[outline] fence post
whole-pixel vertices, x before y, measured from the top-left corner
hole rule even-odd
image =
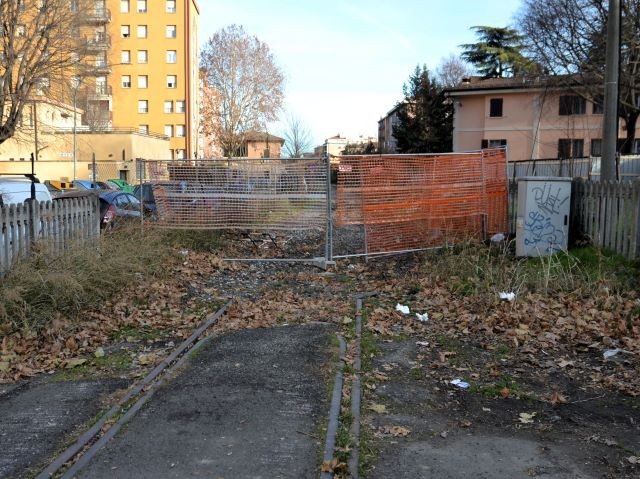
[[[27,253],[32,249],[38,238],[40,231],[40,219],[39,210],[40,208],[38,200],[28,200],[29,224],[29,231],[30,239],[27,243]]]
[[[323,159],[325,160],[326,182],[326,206],[327,216],[325,246],[325,264],[333,262],[333,231],[332,210],[331,203],[332,199],[331,190],[331,167],[329,154]]]

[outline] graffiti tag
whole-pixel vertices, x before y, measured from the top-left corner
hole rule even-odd
[[[551,220],[551,218],[537,211],[534,211],[529,213],[524,229],[527,234],[524,240],[526,246],[544,247],[544,251],[551,253],[561,250],[564,243],[564,231],[555,227]]]
[[[561,199],[560,194],[562,189],[559,185],[554,193],[551,184],[546,183],[541,187],[533,188],[534,198],[539,209],[551,215],[560,213],[559,208],[569,199],[568,195]]]

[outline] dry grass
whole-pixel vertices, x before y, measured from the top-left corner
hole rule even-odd
[[[47,326],[55,318],[59,316],[74,318],[87,308],[94,306],[116,294],[128,284],[164,275],[169,271],[168,264],[175,260],[174,245],[163,232],[130,227],[116,230],[103,235],[92,244],[70,248],[66,254],[55,258],[42,254],[36,254],[16,264],[8,274],[0,280],[0,333],[7,334],[16,330],[36,332]]]

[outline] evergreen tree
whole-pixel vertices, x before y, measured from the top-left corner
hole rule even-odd
[[[471,28],[476,32],[479,41],[475,43],[459,45],[464,50],[460,57],[475,67],[479,74],[486,78],[510,76],[514,76],[537,71],[538,67],[536,63],[524,56],[521,52],[523,48],[523,38],[515,29],[485,26],[476,26]]]
[[[399,123],[393,127],[393,135],[396,139],[399,152],[404,153],[422,153],[449,152],[452,148],[453,113],[453,106],[450,100],[446,98],[442,87],[438,82],[431,78],[426,66],[421,67],[418,65],[403,87],[404,99],[403,106],[398,113]]]

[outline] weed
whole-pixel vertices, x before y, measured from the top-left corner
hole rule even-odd
[[[510,395],[518,395],[518,393],[522,391],[522,386],[506,374],[505,376],[498,378],[495,382],[487,384],[473,384],[470,388],[470,393],[479,394],[488,398],[494,398],[498,396],[506,389],[508,390]]]

